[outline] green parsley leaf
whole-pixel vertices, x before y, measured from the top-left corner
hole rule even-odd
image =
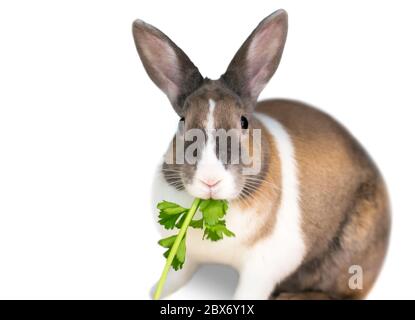
[[[202,213],[204,221],[206,225],[211,226],[216,225],[225,215],[227,207],[227,202],[223,200],[219,200],[209,199],[207,200],[202,200],[201,205],[200,203],[199,209]]]
[[[182,214],[173,215],[169,215],[162,212],[160,212],[159,217],[158,223],[164,226],[165,229],[173,229],[175,226],[177,221],[180,217]]]
[[[186,249],[185,238],[183,238],[180,243],[177,251],[173,259],[172,264],[173,269],[177,271],[182,268],[185,261]],[[176,235],[162,240],[165,240],[174,237],[173,241],[167,251],[163,254],[166,259],[167,259],[171,251],[175,238],[176,240]]]
[[[185,260],[186,248],[186,242],[185,244],[186,238],[183,238],[179,245],[178,250],[176,254],[176,257],[179,263],[180,262],[182,266]]]
[[[202,218],[198,220],[193,220],[190,222],[190,226],[196,229],[203,229],[203,218]]]
[[[160,240],[158,242],[159,245],[165,248],[171,248],[177,236],[178,235],[174,235]]]
[[[185,261],[186,248],[185,239],[187,238],[183,238],[180,243],[177,251],[172,263],[173,268],[177,271],[177,270],[181,269]],[[164,255],[166,259],[169,255],[171,251],[173,245],[177,237],[177,235],[173,235],[166,238],[159,240],[158,244],[163,247],[168,249],[164,254]]]
[[[159,219],[158,223],[164,226],[165,229],[173,229],[175,226],[178,220],[183,218],[186,214],[188,210],[188,209],[182,207],[174,203],[165,201],[161,201],[156,207],[160,210],[159,215]]]
[[[175,203],[171,202],[169,202],[164,200],[162,201],[157,204],[157,208],[160,210],[163,210],[169,208],[181,207]]]
[[[203,229],[203,217],[202,219],[196,220],[191,220],[189,226],[194,228],[197,229]],[[183,215],[176,224],[175,227],[179,229],[182,228],[183,223],[186,217],[186,215]]]
[[[226,224],[224,220],[220,221],[215,225],[211,226],[206,226],[206,227],[204,231],[203,239],[207,238],[213,241],[217,241],[223,239],[224,235],[228,237],[233,237],[236,235],[228,229],[226,228]]]
[[[161,201],[157,206],[158,209],[162,212],[167,214],[171,214],[173,215],[185,212],[187,209],[180,206],[174,203],[165,201]]]

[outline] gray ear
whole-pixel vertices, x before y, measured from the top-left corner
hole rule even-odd
[[[283,10],[278,10],[267,17],[262,21],[246,40],[238,51],[229,65],[227,71],[221,78],[226,84],[253,108],[259,95],[276,70],[281,58],[286,38],[288,26],[288,18],[287,13]]]
[[[203,78],[195,66],[181,49],[163,33],[154,27],[140,20],[136,20],[133,24],[133,34],[137,50],[146,71],[154,83],[166,94],[177,113],[181,116],[183,103],[187,96],[199,87],[203,82]]]

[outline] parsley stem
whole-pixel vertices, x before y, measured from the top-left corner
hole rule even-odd
[[[178,250],[180,244],[186,233],[188,227],[191,221],[199,206],[201,199],[199,198],[195,198],[190,209],[189,210],[177,236],[169,254],[166,261],[164,268],[158,283],[156,290],[154,294],[154,300],[158,300],[160,297],[170,268],[173,260]]]

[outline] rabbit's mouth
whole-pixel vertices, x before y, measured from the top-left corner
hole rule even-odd
[[[212,187],[206,186],[199,183],[195,183],[190,185],[185,185],[185,190],[191,195],[203,199],[214,199],[223,200],[221,199],[231,200],[237,198],[238,193],[228,189],[227,187],[219,185]]]
[[[204,199],[222,199],[231,200],[237,198],[241,190],[240,189],[235,182],[235,180],[232,174],[226,170],[223,171],[221,175],[213,175],[214,170],[205,170],[201,169],[203,170],[198,170],[191,181],[189,183],[185,183],[184,186],[187,192],[192,196]],[[205,172],[209,173],[207,176],[200,173]]]

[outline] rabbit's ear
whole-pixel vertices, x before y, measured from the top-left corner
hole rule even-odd
[[[166,94],[177,113],[181,116],[182,106],[185,98],[200,86],[203,82],[203,78],[195,66],[181,49],[163,33],[156,28],[140,20],[136,20],[133,24],[133,34],[136,47],[145,69],[149,76],[158,87]]]
[[[250,35],[238,51],[229,65],[227,71],[221,78],[229,87],[244,99],[248,101],[250,105],[254,105],[260,93],[276,70],[278,66],[283,50],[286,38],[288,26],[288,20],[287,13],[283,10],[278,10],[264,19]]]

